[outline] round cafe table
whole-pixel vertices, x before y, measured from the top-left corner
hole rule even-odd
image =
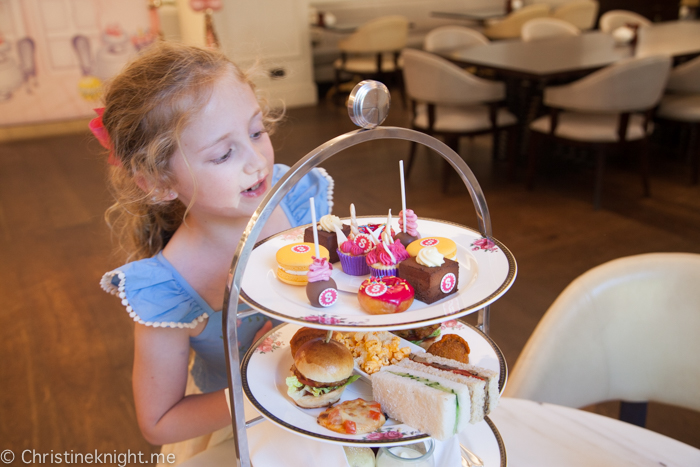
[[[611,418],[567,407],[511,398],[502,398],[498,408],[489,416],[500,433],[506,448],[507,463],[508,467],[537,467],[548,466],[585,467],[624,466],[645,467],[677,467],[700,466],[700,450],[655,432]],[[266,421],[249,429],[254,467],[269,467],[281,465],[326,466],[347,466],[342,449],[338,446],[310,440],[285,431]],[[235,465],[234,445],[231,439],[193,457],[180,466],[185,467],[213,467]],[[498,467],[487,462],[485,467]],[[478,455],[479,451],[475,446],[474,451]]]
[[[643,428],[611,418],[571,408],[519,399],[502,398],[498,408],[489,416],[498,428],[506,447],[509,467],[526,467],[559,466],[575,467],[632,466],[677,467],[700,466],[700,450],[671,438]]]

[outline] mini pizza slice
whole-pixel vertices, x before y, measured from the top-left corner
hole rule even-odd
[[[335,432],[345,434],[360,434],[369,433],[375,431],[383,425],[387,420],[382,412],[380,404],[374,401],[369,402],[359,398],[358,399],[345,401],[333,407],[328,408],[318,416],[317,422],[326,428]]]

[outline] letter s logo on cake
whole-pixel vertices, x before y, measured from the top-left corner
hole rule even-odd
[[[376,282],[370,284],[365,288],[365,292],[368,296],[373,297],[377,297],[382,295],[387,292],[388,288],[386,284],[382,282]]]
[[[307,245],[302,245],[304,244],[300,245],[293,246],[291,250],[296,253],[308,253],[306,252],[310,251],[310,247]]]
[[[454,273],[449,273],[442,277],[440,286],[442,293],[448,293],[452,291],[456,284],[456,277]]]
[[[420,245],[424,247],[436,246],[439,242],[440,241],[434,238],[426,238],[420,242]]]
[[[331,288],[327,288],[320,293],[319,298],[319,304],[323,307],[328,307],[332,305],[337,301],[338,297],[338,290]]]
[[[365,252],[371,249],[372,243],[369,237],[365,234],[358,234],[355,240],[355,244]]]

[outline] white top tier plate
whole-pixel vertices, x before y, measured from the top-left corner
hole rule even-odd
[[[303,241],[303,231],[308,225],[285,231],[259,242],[254,249],[247,264],[241,287],[241,298],[252,307],[271,317],[284,321],[310,327],[348,331],[390,330],[412,328],[439,323],[475,312],[495,301],[510,288],[516,276],[517,268],[515,260],[510,251],[496,239],[486,239],[477,231],[461,225],[432,219],[418,219],[418,230],[422,237],[438,236],[451,239],[457,244],[457,255],[454,259],[460,263],[458,292],[429,305],[417,300],[403,313],[383,315],[371,315],[361,309],[355,292],[340,291],[336,304],[327,308],[314,308],[308,301],[304,287],[291,285],[281,282],[276,275],[277,266],[276,253],[284,245]],[[342,272],[340,263],[335,263],[333,277],[341,290],[357,290],[362,281],[370,276],[350,276]],[[386,217],[358,217],[358,224],[381,224],[386,222]]]

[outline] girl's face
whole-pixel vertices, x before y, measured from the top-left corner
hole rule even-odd
[[[174,188],[182,202],[188,207],[194,197],[194,204],[189,211],[191,215],[201,214],[218,217],[251,216],[270,187],[274,155],[269,136],[263,125],[262,113],[256,98],[250,86],[240,81],[231,70],[222,75],[214,85],[209,101],[192,119],[181,135],[181,150],[176,151],[171,159],[171,166],[176,182]],[[197,180],[196,189],[193,178]],[[186,161],[181,151],[186,154]]]

